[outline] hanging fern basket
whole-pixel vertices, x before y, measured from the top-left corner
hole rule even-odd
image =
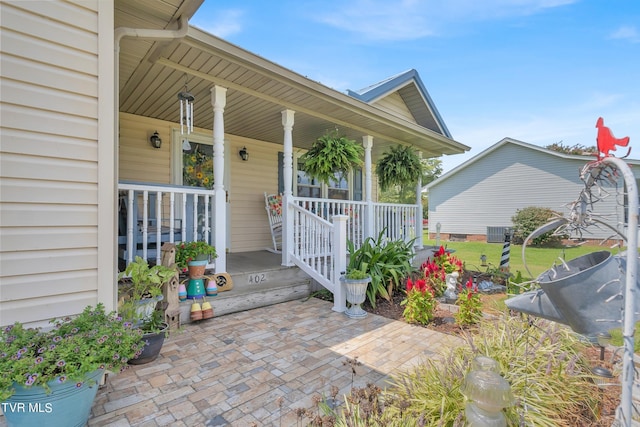
[[[344,178],[352,169],[363,165],[362,157],[364,153],[363,147],[345,136],[338,136],[337,130],[324,135],[316,140],[309,151],[302,155],[300,159],[302,163],[303,170],[310,176],[326,184],[330,184],[330,179],[335,179],[337,174]]]
[[[404,186],[416,183],[422,174],[422,163],[413,148],[409,146],[397,145],[386,152],[376,165],[376,172],[380,186],[383,191],[395,186]]]

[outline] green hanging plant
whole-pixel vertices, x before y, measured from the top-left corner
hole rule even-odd
[[[399,145],[391,147],[389,152],[386,152],[376,165],[376,172],[380,186],[383,191],[393,186],[403,186],[416,183],[422,174],[422,165],[420,159],[412,147],[408,146]]]
[[[326,134],[316,140],[309,151],[302,155],[300,159],[303,165],[302,168],[308,175],[326,184],[338,174],[343,177],[354,168],[363,165],[362,157],[364,153],[363,147],[345,136],[338,136],[337,130]]]

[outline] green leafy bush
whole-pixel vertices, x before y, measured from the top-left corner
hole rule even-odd
[[[385,230],[382,230],[375,241],[371,236],[365,239],[360,248],[356,250],[352,241],[348,242],[349,263],[346,271],[358,270],[367,272],[371,277],[371,282],[367,289],[367,299],[374,308],[378,297],[390,299],[390,292],[401,287],[403,280],[412,270],[411,260],[414,256],[413,245],[415,239],[405,242],[401,240],[393,241],[386,241]]]
[[[562,216],[561,214],[548,208],[531,206],[522,209],[518,209],[512,219],[514,227],[513,244],[522,244],[527,237],[538,228],[551,220]],[[533,239],[531,244],[534,246],[541,246],[552,247],[560,244],[563,236],[554,236],[552,230]]]

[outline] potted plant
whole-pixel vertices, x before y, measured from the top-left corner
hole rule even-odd
[[[76,317],[50,321],[53,327],[47,330],[27,328],[18,322],[0,329],[0,402],[8,425],[43,425],[52,426],[85,425],[101,379],[105,370],[118,372],[126,368],[127,362],[141,352],[142,344],[142,332],[131,323],[114,313],[106,313],[103,304],[98,304],[95,308],[88,307]]]
[[[204,268],[209,262],[217,257],[216,248],[203,241],[193,241],[191,242],[183,242],[176,245],[176,256],[175,260],[177,265],[181,272],[186,271],[189,265],[189,263],[202,266],[202,272],[191,275],[201,277],[204,273]]]
[[[378,162],[376,166],[376,172],[381,190],[385,190],[393,186],[403,186],[416,183],[421,176],[423,171],[421,161],[413,148],[409,146],[398,145],[394,147],[391,147],[389,152],[385,152],[383,156]]]
[[[363,165],[362,157],[364,153],[363,147],[354,141],[349,139],[345,136],[338,136],[337,130],[326,134],[316,140],[308,151],[299,158],[303,165],[302,169],[310,176],[316,178],[329,186],[330,180],[335,179],[337,174],[344,176],[355,167],[359,167]]]
[[[118,278],[121,280],[127,278],[128,280],[122,283],[119,290],[119,311],[122,316],[127,319],[134,322],[138,326],[150,317],[155,309],[156,304],[163,299],[162,292],[162,285],[169,281],[176,273],[175,268],[168,267],[161,265],[150,266],[143,258],[136,256],[135,260],[128,265],[125,270],[119,273]]]
[[[139,328],[143,333],[143,338],[144,346],[139,354],[129,360],[129,364],[137,365],[149,363],[156,359],[160,352],[164,343],[168,328],[168,324],[164,320],[163,310],[156,309],[152,312],[151,316],[144,320]]]
[[[351,318],[363,318],[367,316],[367,312],[362,309],[360,305],[364,302],[368,285],[371,280],[371,276],[365,271],[358,269],[350,269],[341,280],[345,283],[346,291],[346,298],[350,306],[345,312],[346,315]]]
[[[119,311],[124,318],[132,322],[142,331],[145,344],[140,355],[129,362],[133,364],[141,364],[150,362],[156,359],[162,347],[168,326],[164,321],[163,312],[155,307],[163,299],[162,286],[177,274],[176,269],[162,265],[150,266],[142,257],[136,257],[135,261],[129,264],[125,270],[119,274],[119,279],[128,278],[128,282],[121,285]]]

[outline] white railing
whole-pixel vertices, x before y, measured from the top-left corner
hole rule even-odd
[[[340,215],[344,215],[348,217],[347,222],[347,239],[353,242],[356,247],[360,247],[365,237],[365,224],[367,203],[359,201],[338,200],[314,198],[296,197],[292,199],[296,205],[306,209],[329,222],[333,216]]]
[[[214,191],[200,188],[166,185],[127,183],[122,182],[118,184],[119,196],[119,205],[118,209],[119,227],[118,235],[119,255],[128,265],[137,254],[146,260],[155,259],[156,264],[161,262],[160,246],[165,242],[194,241],[198,240],[210,242],[212,226],[213,201]]]
[[[346,307],[343,287],[340,282],[340,276],[346,268],[346,252],[347,240],[351,241],[356,249],[360,247],[367,236],[375,238],[383,231],[384,241],[403,240],[408,243],[418,235],[418,223],[419,207],[415,205],[406,205],[323,199],[294,197],[287,212],[294,217],[287,222],[292,228],[283,232],[292,235],[289,257],[292,263],[296,265],[334,294],[334,311],[343,311]]]
[[[384,229],[384,236],[386,241],[402,240],[408,242],[418,236],[418,224],[419,209],[418,205],[383,203],[371,203],[372,214],[370,227],[367,226],[367,211],[369,207],[368,202],[313,198],[296,197],[292,198],[294,204],[311,212],[328,221],[335,215],[344,215],[348,216],[346,230],[347,234],[346,238],[353,243],[355,248],[359,248],[366,237],[376,238]]]
[[[312,276],[326,288],[333,293],[335,284],[334,269],[335,257],[331,256],[334,245],[333,236],[334,227],[332,223],[316,215],[311,211],[294,204],[293,209],[293,246],[291,252],[295,263],[308,274]]]
[[[417,220],[419,215],[418,206],[405,204],[377,203],[373,203],[373,223],[372,236],[374,237],[384,230],[387,241],[394,241],[401,240],[408,242],[412,239],[418,237],[418,224]]]

